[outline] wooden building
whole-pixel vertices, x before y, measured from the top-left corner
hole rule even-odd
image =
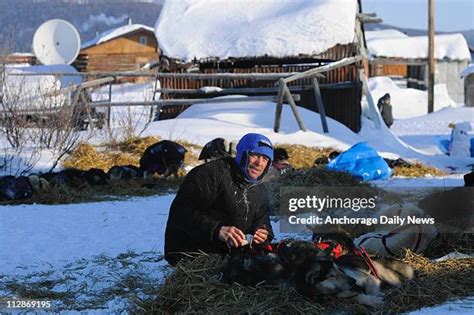
[[[79,55],[73,65],[80,71],[87,72],[99,71],[104,72],[136,70],[151,62],[157,62],[160,56],[158,48],[158,43],[152,28],[144,25],[136,24],[131,24],[107,31],[99,35],[94,39],[83,44]]]
[[[30,53],[15,53],[8,55],[2,59],[2,63],[13,64],[35,65],[38,63],[36,58],[34,54]]]
[[[239,56],[217,57],[212,51],[187,63],[188,70],[174,66],[170,67],[166,66],[166,70],[181,72],[192,70],[201,73],[279,73],[300,72],[351,57],[364,55],[366,48],[363,36],[363,27],[360,17],[362,15],[360,1],[354,0],[347,5],[353,5],[353,10],[348,14],[349,26],[348,33],[352,33],[351,42],[344,40],[337,42],[317,53],[310,53],[303,51],[297,54],[291,53],[284,56],[275,56],[270,52],[255,56],[254,52],[243,53]],[[318,78],[326,115],[342,123],[357,133],[361,130],[361,108],[362,86],[358,71],[363,66],[362,61],[339,68],[325,72],[323,78]],[[222,88],[245,88],[252,87],[269,88],[274,87],[276,81],[230,80],[219,79],[207,80],[192,80],[180,78],[166,78],[160,79],[161,87],[165,89],[197,89],[208,86],[214,86]],[[300,106],[318,112],[311,79],[293,81],[289,86],[291,93],[300,95],[300,101],[295,102]],[[175,21],[168,17],[162,26],[158,20],[157,36],[164,35],[172,28],[178,33],[174,47],[179,47],[182,33],[183,40],[188,36],[186,26],[191,21]],[[172,52],[165,56],[171,62],[186,60],[182,55],[172,53],[173,48],[160,41],[160,46],[165,51]],[[163,98],[183,98],[179,93],[161,95]],[[171,113],[174,108],[164,111],[167,118],[175,116],[179,113]],[[218,46],[222,43],[213,44],[214,35],[210,35],[208,47]],[[332,13],[324,12],[311,12],[325,18]],[[307,25],[307,21],[297,19],[290,22],[294,24],[301,23]],[[307,10],[319,10],[308,1],[306,5],[310,6]],[[264,34],[260,40],[264,41],[273,35]],[[160,17],[166,15],[167,6],[165,6]],[[293,33],[295,41],[304,41]],[[174,25],[165,25],[172,20]],[[214,30],[219,38],[219,30]],[[251,95],[263,95],[258,92]],[[331,25],[327,25],[327,29],[331,29]],[[193,99],[200,95],[192,95]],[[235,48],[229,46],[229,51]],[[184,29],[179,29],[182,24]],[[169,12],[175,12],[175,8]],[[339,9],[334,7],[335,11]],[[258,38],[255,43],[259,42]]]
[[[423,90],[427,89],[428,76],[427,72],[428,56],[428,36],[408,36],[396,30],[383,30],[379,31],[366,32],[367,38],[367,44],[370,56],[369,63],[370,70],[369,72],[370,76],[389,76],[406,80],[406,87]],[[461,71],[467,67],[471,59],[469,48],[465,39],[462,34],[435,35],[435,53],[436,67],[435,84],[441,83],[445,84],[450,97],[456,102],[464,102],[464,87],[463,82],[460,78]]]

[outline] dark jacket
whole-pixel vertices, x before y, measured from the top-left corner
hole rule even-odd
[[[382,115],[382,117],[386,125],[390,128],[393,123],[392,106],[388,104],[385,104],[383,108]]]
[[[193,169],[186,177],[171,206],[167,223],[165,235],[165,258],[171,264],[175,264],[182,256],[173,253],[178,252],[195,252],[199,250],[210,253],[227,253],[229,249],[225,243],[217,238],[220,227],[225,226],[234,226],[242,230],[246,234],[254,234],[255,230],[264,225],[270,233],[268,241],[274,238],[269,219],[268,200],[268,193],[262,184],[252,185],[246,183],[233,158],[223,158],[201,165]]]
[[[393,123],[392,105],[388,103],[384,102],[384,98],[383,97],[379,99],[377,105],[383,119],[386,125],[390,128]]]

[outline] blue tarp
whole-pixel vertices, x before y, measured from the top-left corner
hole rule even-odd
[[[367,142],[361,142],[354,145],[350,148],[342,153],[333,160],[328,163],[327,168],[329,170],[343,171],[348,172],[352,175],[365,181],[384,179],[388,179],[394,172],[377,152],[377,151],[368,145]]]
[[[439,139],[438,142],[443,150],[444,150],[445,154],[448,154],[450,139]],[[470,156],[473,157],[474,157],[474,138],[470,138]]]

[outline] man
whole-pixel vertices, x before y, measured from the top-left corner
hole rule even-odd
[[[380,113],[384,121],[388,128],[390,128],[393,123],[392,107],[391,102],[391,98],[389,93],[386,93],[384,96],[379,99],[377,105]]]
[[[241,247],[245,242],[247,233],[253,237],[254,244],[268,242],[273,238],[273,234],[269,219],[268,200],[268,194],[261,181],[270,167],[273,156],[273,146],[268,138],[260,134],[250,133],[241,138],[237,146],[237,154],[235,158],[228,157],[212,161],[194,168],[187,176],[171,206],[165,234],[165,259],[174,266],[183,256],[183,252],[195,252],[199,250],[210,253],[228,253],[230,247]]]

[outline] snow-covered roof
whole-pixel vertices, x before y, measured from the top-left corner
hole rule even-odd
[[[69,65],[61,64],[55,65],[39,65],[20,67],[16,67],[9,69],[9,72],[18,74],[23,72],[26,76],[14,76],[22,81],[26,78],[32,78],[33,81],[45,81],[45,78],[50,77],[54,77],[54,80],[57,80],[59,84],[58,88],[65,88],[71,85],[78,84],[82,82],[82,77],[78,75],[79,76],[69,75],[59,75],[63,73],[67,74],[72,73],[78,73],[78,71],[73,67]],[[37,76],[27,76],[31,73],[51,73],[51,75]]]
[[[9,56],[27,57],[34,57],[34,54],[33,53],[19,52],[14,52],[16,53],[13,53]]]
[[[406,38],[409,36],[404,33],[398,30],[394,29],[385,29],[383,30],[365,31],[365,37],[367,41],[369,41],[377,39],[398,38]]]
[[[474,64],[471,64],[470,66],[463,70],[460,76],[461,78],[465,78],[469,75],[473,73],[474,73]]]
[[[319,54],[338,44],[347,44],[353,42],[355,30],[355,21],[357,6],[357,0],[258,0],[235,0],[231,1],[213,0],[181,0],[179,1],[165,1],[155,27],[155,33],[164,54],[169,57],[184,60],[211,58],[233,58],[268,56],[282,57]]]
[[[383,57],[409,59],[424,59],[428,58],[428,36],[413,36],[415,37],[376,38],[367,41],[368,50],[371,57]],[[457,34],[441,35],[435,35],[435,59],[442,60],[442,59],[455,60],[471,60],[471,58],[467,42],[462,34],[458,33]]]
[[[81,45],[81,49],[83,49],[100,44],[130,33],[134,32],[138,30],[143,29],[153,32],[153,28],[145,25],[139,24],[128,24],[130,25],[125,25],[117,28],[108,30],[100,34],[93,39],[89,41],[85,42]]]

